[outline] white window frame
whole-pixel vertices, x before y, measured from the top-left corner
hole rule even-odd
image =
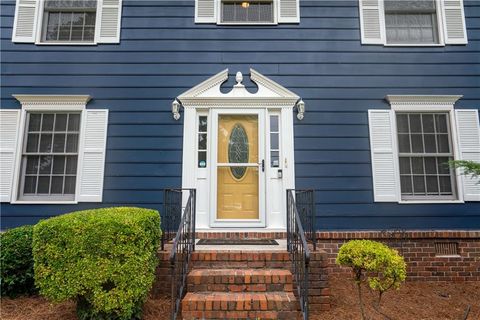
[[[406,43],[399,44],[393,43],[388,43],[386,26],[385,19],[385,6],[384,4],[385,0],[380,1],[381,17],[381,26],[385,35],[385,40],[384,46],[389,47],[438,47],[445,46],[444,35],[443,15],[442,17],[443,10],[442,5],[442,1],[438,0],[435,0],[435,5],[437,17],[436,16],[437,23],[438,43],[410,43],[412,44]]]
[[[250,25],[248,26],[257,25],[278,25],[278,5],[277,0],[271,0],[272,4],[273,16],[273,22],[222,22],[222,3],[226,0],[220,0],[216,1],[216,9],[218,13],[217,16],[217,25],[233,25],[233,26],[237,25],[241,26],[242,25]]]
[[[101,13],[101,1],[97,0],[96,16],[95,25],[95,32],[94,41],[90,42],[59,41],[51,42],[43,40],[44,27],[45,27],[43,23],[46,18],[45,9],[45,0],[41,0],[38,7],[36,23],[37,23],[36,33],[35,38],[35,45],[72,45],[79,46],[77,45],[88,46],[97,45],[99,37]]]
[[[403,199],[401,194],[398,140],[398,134],[396,117],[398,112],[447,112],[449,117],[452,146],[452,151],[454,160],[460,159],[459,144],[457,134],[457,130],[455,118],[454,103],[462,96],[387,96],[387,101],[389,101],[393,112],[392,127],[393,143],[394,141],[393,152],[395,164],[395,170],[397,197],[399,204],[419,204],[464,203],[463,194],[463,182],[460,169],[455,169],[455,185],[451,188],[456,188],[455,193],[458,199],[449,200],[437,199],[413,200]]]
[[[11,199],[10,204],[77,204],[80,187],[81,177],[80,165],[82,160],[83,146],[83,137],[85,133],[85,113],[86,105],[90,99],[89,95],[67,96],[46,96],[24,95],[18,95],[14,97],[22,103],[22,108],[20,116],[20,126],[17,132],[17,147],[13,173],[13,178]],[[79,145],[78,150],[76,184],[74,200],[48,200],[44,199],[20,200],[20,192],[19,188],[21,183],[22,165],[21,167],[23,153],[22,150],[26,137],[27,112],[76,112],[81,114],[80,119],[80,124]]]

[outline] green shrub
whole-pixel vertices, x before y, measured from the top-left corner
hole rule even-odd
[[[0,235],[1,250],[0,251],[0,266],[1,296],[15,297],[19,295],[35,293],[34,278],[34,273],[33,268],[34,264],[32,252],[32,242],[33,226],[24,226],[8,230]]]
[[[157,211],[139,208],[118,207],[81,211],[67,214],[42,221],[34,227],[33,244],[33,252],[35,263],[35,282],[42,295],[55,302],[77,299],[77,313],[80,319],[133,319],[141,317],[141,308],[154,281],[160,235],[160,218]]]
[[[377,307],[379,307],[383,293],[392,288],[398,289],[400,285],[406,278],[406,265],[402,256],[399,255],[397,251],[379,242],[367,240],[353,240],[346,243],[340,248],[336,261],[340,265],[352,268],[354,279],[357,285],[360,307],[364,320],[366,317],[364,311],[361,290],[361,282],[366,281],[371,289],[378,292],[378,303]]]

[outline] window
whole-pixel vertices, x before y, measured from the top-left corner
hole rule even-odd
[[[272,168],[276,168],[280,167],[280,162],[279,151],[280,153],[279,144],[279,116],[277,115],[271,115],[270,118],[270,156],[271,166]]]
[[[200,116],[199,118],[198,131],[198,168],[206,168],[207,166],[207,116]]]
[[[456,199],[455,188],[455,177],[454,170],[449,167],[448,161],[453,160],[453,154],[448,113],[397,113],[397,121],[401,194],[403,199],[422,199],[427,198],[452,199]]]
[[[42,40],[48,42],[94,42],[97,4],[97,0],[46,0],[44,6],[43,31]]]
[[[25,136],[22,157],[22,170],[19,196],[20,200],[37,200],[41,199],[56,200],[74,200],[76,183],[80,126],[80,113],[33,113],[27,113],[26,135]]]
[[[221,23],[273,23],[274,20],[273,0],[253,1],[244,1],[222,0],[221,5]]]
[[[435,0],[406,1],[388,0],[385,3],[385,16],[386,38],[388,44],[434,44],[439,43],[439,37],[437,25],[437,13]]]

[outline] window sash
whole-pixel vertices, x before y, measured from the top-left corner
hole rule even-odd
[[[221,3],[220,23],[229,23],[250,24],[275,23],[274,0],[264,0],[248,1],[249,5],[247,9],[242,8],[242,1],[236,0],[222,0]],[[228,5],[232,11],[233,19],[227,19],[225,13]],[[267,6],[267,4],[269,9],[268,16],[261,16],[263,15],[261,6]],[[255,15],[256,20],[250,19],[250,15]],[[246,15],[240,19],[238,15],[243,13]],[[255,8],[254,12],[250,7]]]

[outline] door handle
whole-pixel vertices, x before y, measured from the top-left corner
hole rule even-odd
[[[262,172],[266,171],[265,170],[265,160],[262,160],[261,164]]]

